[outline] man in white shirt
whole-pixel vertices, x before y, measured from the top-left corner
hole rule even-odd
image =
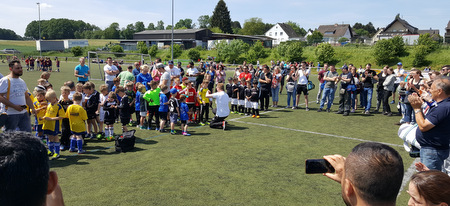
[[[5,126],[6,131],[14,131],[18,128],[20,131],[31,132],[31,127],[30,118],[28,113],[26,109],[27,107],[31,108],[33,114],[37,113],[29,96],[28,89],[25,81],[20,78],[23,74],[23,70],[19,60],[14,60],[9,63],[9,69],[11,72],[10,74],[0,79],[0,102],[5,105],[6,112],[8,116],[6,121]]]
[[[309,111],[308,104],[308,92],[307,87],[310,71],[311,70],[306,68],[306,62],[302,60],[300,68],[297,71],[297,75],[296,75],[298,80],[297,85],[297,90],[296,88],[297,94],[296,103],[296,107],[298,107],[299,100],[302,93],[304,94],[305,102],[305,110],[308,111]]]
[[[116,76],[119,72],[119,71],[115,65],[113,65],[111,57],[108,57],[106,63],[108,63],[104,66],[105,78],[105,82],[108,86],[108,92],[111,91],[111,90],[114,85],[113,81]]]
[[[162,73],[160,80],[160,84],[158,85],[167,85],[170,89],[170,73],[166,71],[163,64],[162,63],[158,63],[156,66],[156,69],[161,73]]]
[[[198,71],[196,67],[195,67],[193,62],[190,62],[188,66],[188,71],[187,69],[186,76],[188,77],[189,81],[194,82],[195,82],[199,72]]]
[[[215,113],[215,117],[211,120],[210,127],[213,128],[217,128],[225,130],[227,122],[225,120],[228,116],[230,112],[229,108],[229,104],[228,106],[230,100],[228,95],[224,90],[224,84],[222,83],[218,83],[216,88],[217,92],[212,94],[211,95],[209,90],[208,90],[205,97],[208,98],[213,98],[216,100],[216,104],[217,108],[213,109],[213,113]]]
[[[396,90],[400,83],[401,82],[403,81],[406,76],[407,73],[405,71],[402,67],[402,63],[400,62],[398,62],[397,65],[397,69],[394,70],[394,71],[396,78],[395,82],[394,83],[394,87],[393,96],[392,94],[393,100],[392,99],[391,104],[394,104],[395,102],[395,96]]]
[[[170,85],[175,85],[174,82],[174,81],[176,78],[180,78],[180,69],[174,66],[174,64],[172,60],[169,60],[168,64],[169,64],[168,68],[169,68],[170,78],[170,83],[171,81]]]

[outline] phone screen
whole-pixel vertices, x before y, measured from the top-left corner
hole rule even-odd
[[[335,171],[335,169],[333,167],[327,160],[323,159],[307,159],[305,163],[305,166],[306,174],[326,173],[334,173]]]

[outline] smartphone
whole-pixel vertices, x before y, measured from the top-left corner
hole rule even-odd
[[[305,163],[305,166],[306,174],[326,173],[334,173],[335,171],[335,169],[333,167],[327,160],[323,159],[307,159]]]

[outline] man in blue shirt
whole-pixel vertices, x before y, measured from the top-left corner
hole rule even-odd
[[[140,69],[140,65],[139,62],[134,62],[134,67],[136,67],[132,70],[132,74],[135,76],[135,80],[140,73],[141,73]]]
[[[83,57],[82,56],[79,60],[80,64],[75,67],[75,74],[74,72],[75,77],[77,77],[78,82],[83,84],[87,82],[89,80],[88,78],[90,75],[90,71],[88,66],[86,65],[85,64],[85,58]]]
[[[450,80],[446,78],[434,80],[430,90],[432,98],[436,102],[435,106],[431,107],[426,115],[422,114],[421,106],[423,102],[421,98],[416,93],[409,95],[408,99],[415,112],[415,117],[419,128],[416,132],[416,138],[421,146],[420,154],[421,162],[431,169],[441,170],[445,159],[449,156],[450,128],[447,126],[450,125]]]

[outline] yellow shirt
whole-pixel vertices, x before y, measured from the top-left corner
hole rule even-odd
[[[47,110],[44,117],[65,117],[64,109],[63,108],[59,103],[55,103],[54,105],[50,104],[47,106]],[[46,120],[45,119],[43,126],[43,130],[56,131],[61,131],[61,120],[52,121]]]
[[[198,93],[198,94],[200,98],[198,99],[202,100],[200,102],[201,104],[205,103],[209,103],[209,98],[206,98],[206,94],[208,90],[207,88],[200,88],[199,92]]]
[[[43,124],[45,120],[40,120],[40,117],[44,117],[46,113],[46,109],[42,109],[42,110],[37,111],[36,116],[36,120],[37,118],[38,125],[42,125]],[[43,108],[43,107],[48,105],[48,102],[45,100],[41,102],[40,102],[35,99],[35,101],[33,103],[35,109],[37,110],[41,108]]]
[[[85,120],[87,120],[87,114],[85,109],[81,106],[76,104],[71,104],[67,109],[66,113],[66,117],[69,118],[70,126],[71,131],[78,133],[84,132],[86,131]]]

